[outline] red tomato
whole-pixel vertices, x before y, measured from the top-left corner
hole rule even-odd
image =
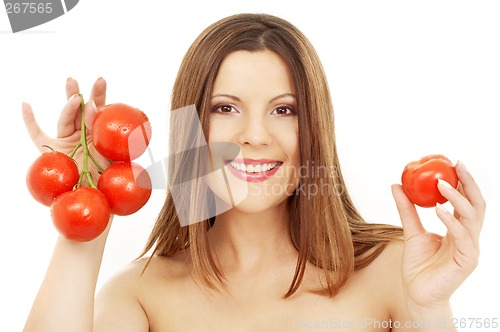
[[[144,206],[149,199],[152,191],[151,181],[148,173],[139,165],[135,163],[125,163],[116,163],[111,165],[106,168],[99,178],[97,187],[107,197],[112,213],[118,215],[129,215],[134,213]]]
[[[56,197],[65,192],[72,190],[77,183],[79,178],[79,171],[76,163],[72,158],[65,154],[57,151],[52,151],[44,153],[35,160],[29,168],[27,173],[26,182],[29,191],[35,200],[47,206],[51,204]]]
[[[146,115],[140,110],[131,106],[121,103],[116,103],[105,106],[95,117],[92,129],[92,141],[97,151],[103,156],[112,161],[117,161],[128,162],[137,158],[144,153],[149,144],[152,132],[150,123]]]
[[[421,158],[420,160],[411,162],[406,165],[402,174],[402,186],[407,196],[413,203],[422,207],[433,207],[438,203],[442,204],[446,202],[446,198],[442,196],[437,187],[438,179],[441,179],[447,182],[454,188],[458,188],[458,179],[455,168],[449,159],[442,155],[430,155]]]
[[[51,217],[56,228],[65,238],[76,241],[83,242],[92,240],[98,236],[106,229],[110,216],[110,209],[105,195],[97,189],[90,187],[80,187],[76,189],[62,194],[55,199],[51,206]]]

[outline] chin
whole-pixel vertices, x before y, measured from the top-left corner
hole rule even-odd
[[[249,214],[258,214],[268,212],[280,207],[285,203],[288,197],[283,197],[275,198],[272,200],[266,197],[261,196],[257,197],[248,196],[233,207],[230,211]],[[226,204],[225,200],[223,203],[221,204]]]
[[[216,195],[219,206],[232,206],[231,210],[233,210],[245,213],[262,213],[273,209],[279,207],[286,202],[286,201],[293,192],[293,190],[289,193],[283,188],[279,194],[274,194],[263,191],[261,187],[245,186],[245,188],[239,190],[233,187],[232,195],[232,201],[226,191],[221,190],[214,191],[215,196]]]

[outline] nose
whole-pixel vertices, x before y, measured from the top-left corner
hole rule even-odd
[[[248,145],[256,147],[269,145],[272,141],[272,132],[271,134],[269,123],[266,122],[264,117],[253,116],[244,119],[240,124],[238,139],[239,144],[244,145]]]

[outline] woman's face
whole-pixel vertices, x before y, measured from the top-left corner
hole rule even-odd
[[[238,156],[234,159],[234,155],[228,158],[221,149],[211,149],[212,159],[224,160],[222,171],[212,173],[207,179],[209,187],[223,203],[247,212],[260,212],[279,205],[294,191],[298,183],[299,152],[298,139],[297,104],[293,82],[288,68],[282,58],[272,51],[267,50],[258,52],[238,51],[231,53],[223,60],[215,81],[210,102],[209,139],[209,146],[217,146],[217,142],[229,143],[234,148],[239,148]]]

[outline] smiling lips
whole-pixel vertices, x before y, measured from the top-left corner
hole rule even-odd
[[[227,165],[230,172],[238,178],[245,181],[250,182],[260,182],[265,181],[269,178],[276,173],[279,168],[283,163],[279,161],[267,159],[260,159],[238,158],[233,160],[227,161]]]

